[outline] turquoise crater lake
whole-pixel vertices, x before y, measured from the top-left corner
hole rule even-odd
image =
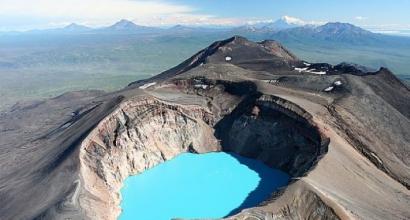
[[[120,220],[169,220],[173,218],[219,218],[238,213],[242,209],[257,205],[266,199],[279,188],[288,184],[289,176],[285,173],[268,167],[259,161],[246,158],[235,154],[219,152],[221,153],[196,154],[184,153],[169,161],[163,163],[138,175],[127,178],[121,191],[122,199]]]

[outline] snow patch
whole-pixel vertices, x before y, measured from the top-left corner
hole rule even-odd
[[[331,92],[334,88],[335,87],[331,86],[326,88],[323,90],[326,92]]]
[[[340,81],[335,81],[333,84],[337,86],[343,85],[341,84],[343,83],[339,80]]]
[[[232,57],[228,56],[226,56],[225,59],[227,61],[231,61],[232,59]]]
[[[304,67],[306,68],[295,68],[293,69],[299,72],[299,73],[303,72],[307,72],[320,75],[323,75],[327,73],[326,71],[316,71],[316,69],[308,69],[308,67]]]
[[[305,66],[310,66],[312,64],[305,62],[303,62]]]
[[[294,69],[300,73],[308,70],[307,66],[306,68],[296,68]]]
[[[142,89],[146,89],[154,85],[156,85],[156,82],[151,82],[153,83],[148,83],[143,85],[138,88]]]
[[[208,88],[208,85],[202,84],[197,84],[193,86],[196,88],[200,88],[204,89],[204,90]]]
[[[316,69],[313,69],[311,70],[306,71],[314,74],[323,75],[324,75],[328,72],[324,71],[313,71]]]
[[[279,83],[279,80],[273,79],[275,80],[263,80],[264,82],[272,84]]]

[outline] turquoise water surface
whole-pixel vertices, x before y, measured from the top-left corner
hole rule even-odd
[[[138,175],[127,178],[121,191],[122,199],[121,205],[122,210],[119,220],[169,220],[173,218],[219,218],[236,213],[245,208],[257,205],[279,187],[284,186],[289,182],[289,176],[285,173],[268,167],[258,161],[242,157],[235,154],[225,153],[191,154],[186,152],[171,160],[161,164]]]

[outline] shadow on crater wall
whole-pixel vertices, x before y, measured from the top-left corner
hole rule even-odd
[[[258,175],[260,179],[257,187],[251,192],[248,195],[241,205],[232,210],[226,217],[239,213],[240,211],[244,209],[253,207],[257,205],[262,201],[266,200],[271,196],[272,192],[276,191],[281,187],[287,186],[289,180],[289,176],[285,173],[278,170],[274,170],[266,169],[264,164],[262,162],[247,158],[242,157],[237,154],[233,153],[228,153],[240,163],[246,166],[251,170],[255,171]]]
[[[304,175],[316,165],[318,160],[327,152],[328,139],[322,136],[316,127],[311,121],[311,116],[299,107],[285,100],[272,96],[263,96],[257,93],[247,96],[234,110],[231,114],[226,116],[215,125],[215,136],[221,141],[222,151],[229,152],[241,163],[258,173],[261,179],[257,187],[248,196],[241,205],[230,212],[227,217],[238,213],[244,209],[256,206],[261,202],[272,198],[272,194],[279,189],[278,187],[287,185],[287,183],[280,185],[269,178],[269,173],[260,172],[258,165],[255,161],[240,158],[234,155],[238,155],[258,160],[272,168],[278,169],[290,175],[291,178],[299,177]]]

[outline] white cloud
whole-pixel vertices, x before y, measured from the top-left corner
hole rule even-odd
[[[56,18],[60,17],[77,18],[81,18],[86,19],[103,17],[113,18],[124,17],[147,16],[155,14],[161,14],[184,13],[193,11],[193,9],[187,6],[170,4],[158,1],[116,0],[58,0],[60,1],[52,0],[0,0],[0,16],[24,16]]]
[[[379,24],[375,25],[361,25],[361,27],[376,33],[388,34],[399,35],[410,36],[410,24]]]
[[[48,28],[62,26],[74,22],[90,26],[104,26],[109,25],[121,19],[127,19],[143,25],[171,25],[175,24],[198,25],[220,25],[224,26],[241,24],[244,21],[234,18],[223,18],[211,15],[197,13],[196,9],[186,5],[180,4],[172,4],[163,0],[155,0],[151,1],[143,0],[46,0],[0,0],[0,27],[6,28],[13,27],[16,29]]]
[[[276,21],[273,19],[250,19],[246,21],[246,24],[251,25],[261,24],[266,23],[270,23]]]
[[[361,20],[359,21],[363,20],[367,20],[369,18],[361,16],[356,16],[355,19],[357,20]]]
[[[121,19],[125,19],[134,20],[138,19],[152,21],[152,17],[165,17],[177,14],[182,15],[189,15],[195,11],[194,8],[184,5],[167,3],[163,0],[152,1],[140,0],[50,0],[0,0],[0,26],[11,26],[11,23],[20,24],[24,23],[25,26],[33,26],[34,22],[38,26],[54,26],[50,23],[57,24],[61,24],[74,22],[96,26],[108,25]],[[43,24],[38,24],[40,20]]]
[[[182,13],[184,14],[174,14],[159,16],[150,17],[150,18],[139,17],[134,20],[137,23],[152,26],[164,26],[177,24],[188,25],[207,25],[226,26],[230,26],[243,24],[244,22],[243,20],[234,18],[223,18],[210,15],[198,14]]]
[[[302,25],[306,25],[307,23],[307,22],[303,20],[298,18],[285,15],[285,17],[284,15],[281,19],[285,21],[285,22],[289,24]]]

